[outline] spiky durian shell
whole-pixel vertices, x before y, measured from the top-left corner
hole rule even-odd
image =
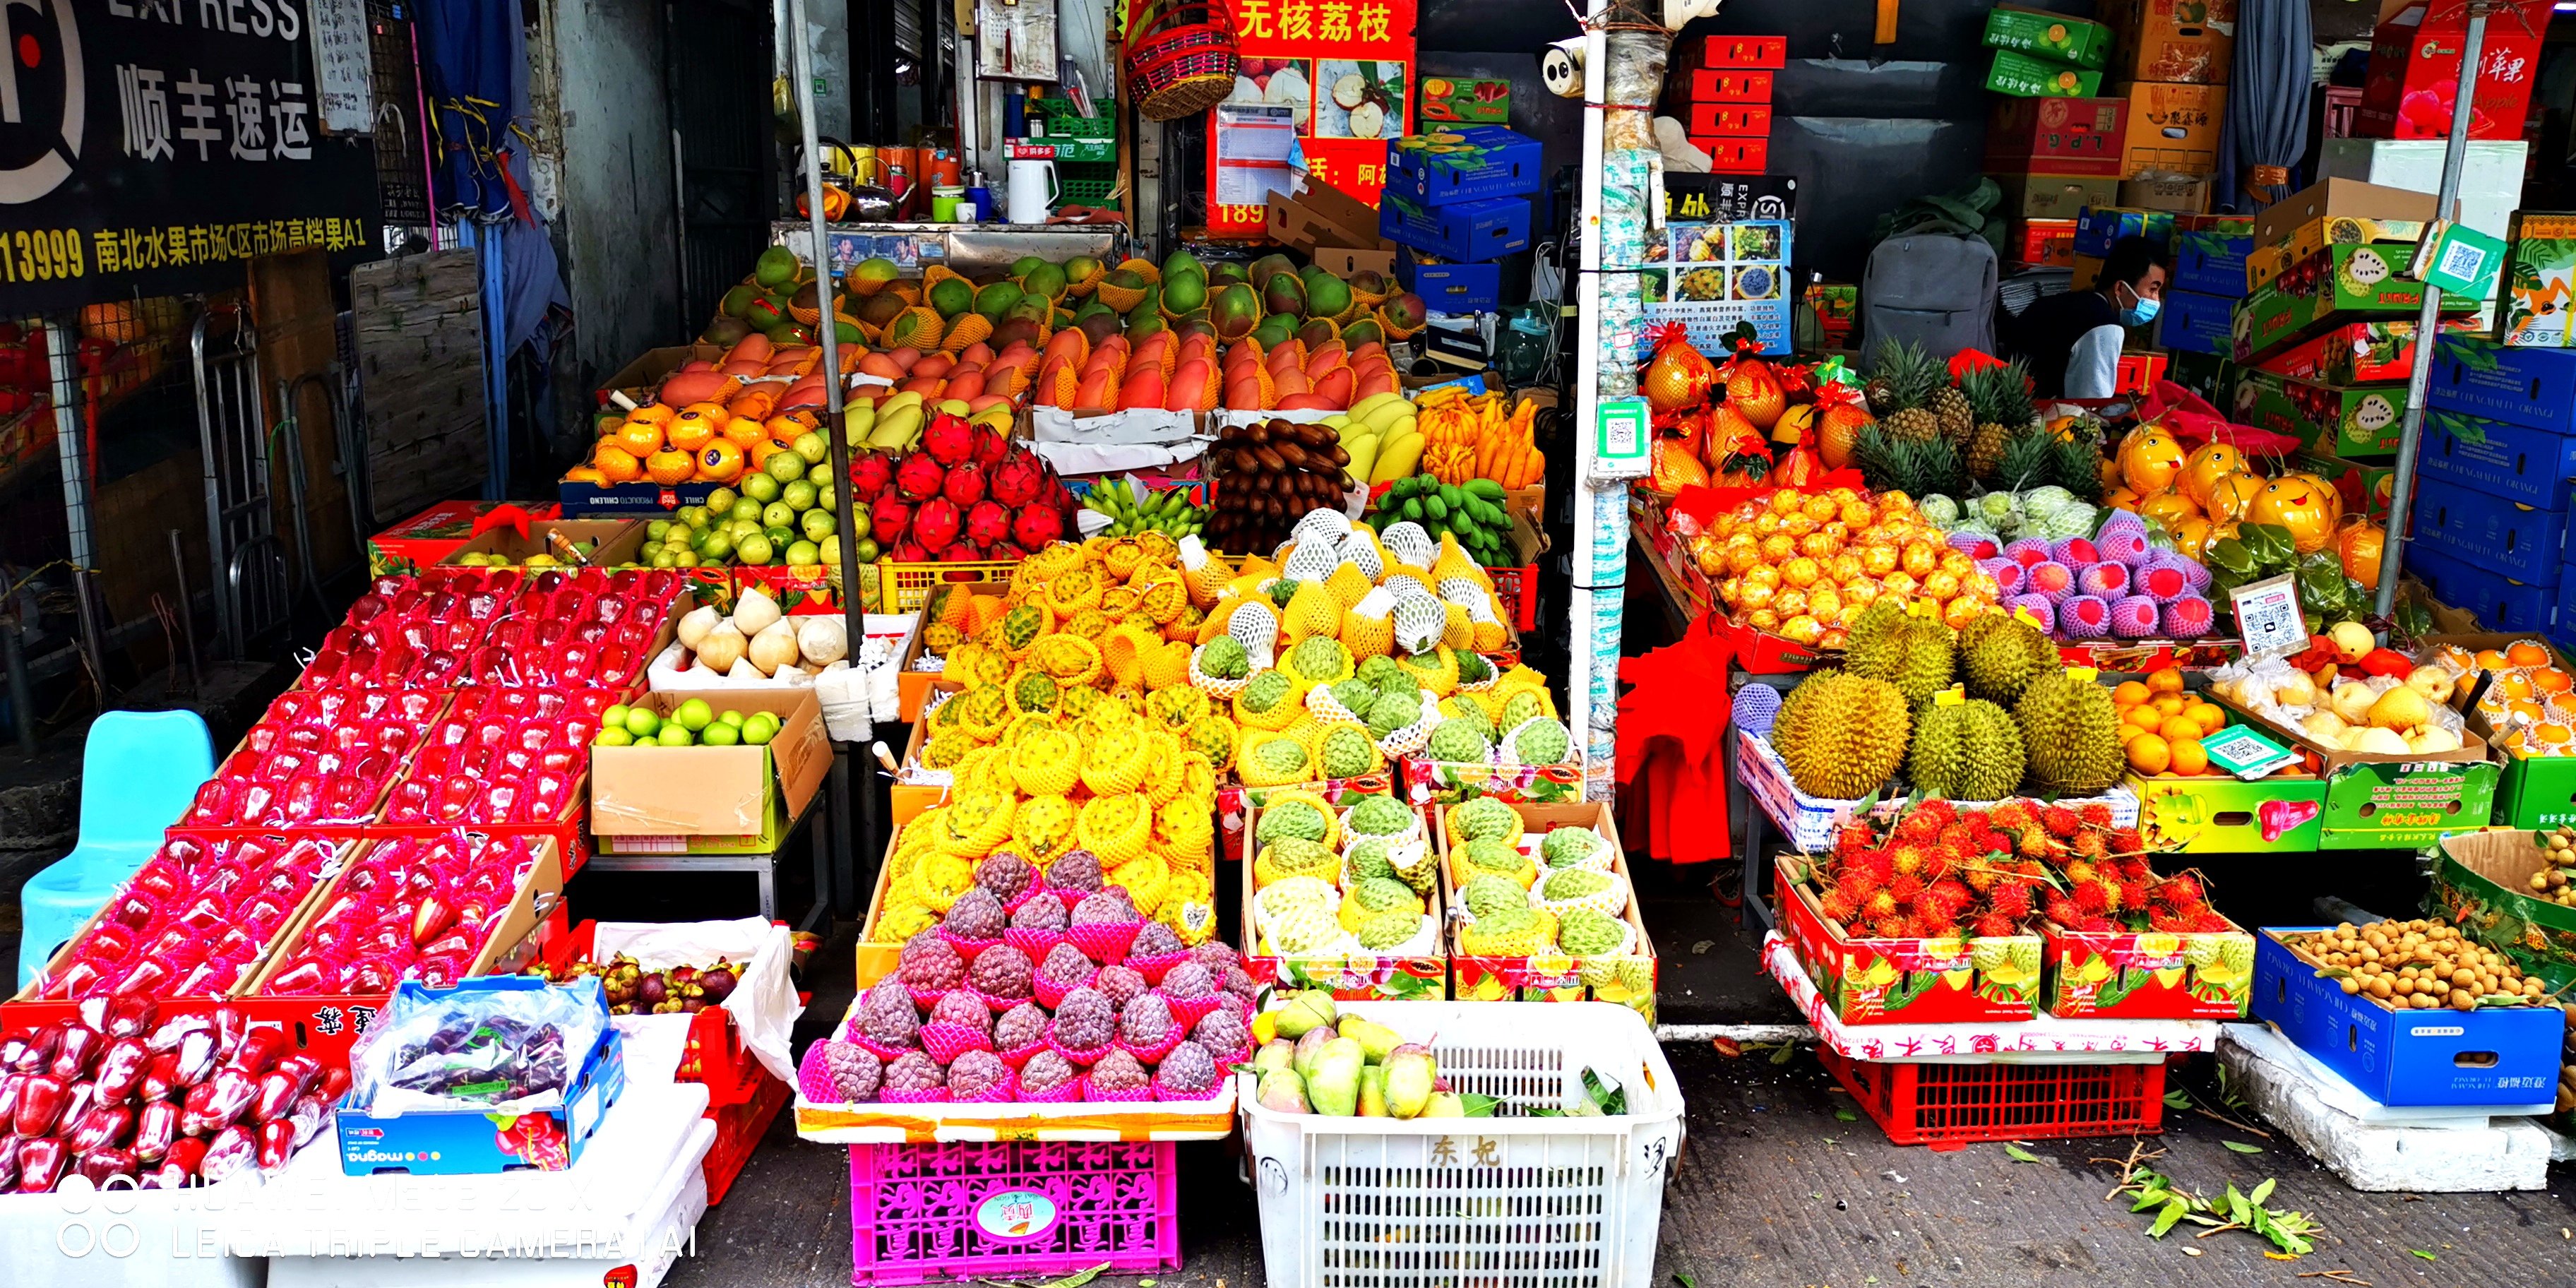
[[[2117,735],[2118,715],[2109,691],[2087,680],[2079,680],[2062,670],[2037,677],[2025,689],[2015,709],[2028,759],[2029,778],[2042,789],[2064,795],[2093,795],[2106,789],[2118,779],[2124,761]]]
[[[1922,793],[1960,801],[1992,801],[2007,795],[2021,782],[2026,764],[2020,730],[2009,713],[1990,701],[1972,700],[1952,705],[1931,705],[1919,713],[1908,763],[1915,788]]]
[[[1907,614],[1866,635],[1855,634],[1847,641],[1847,668],[1852,674],[1893,684],[1910,704],[1920,704],[1951,683],[1955,670],[1955,633],[1937,618]]]
[[[1907,701],[1893,684],[1840,672],[1823,672],[1810,677],[1789,694],[1774,722],[1771,739],[1799,790],[1828,799],[1855,800],[1883,786],[1904,759],[1912,724]]]
[[[2000,704],[2016,703],[2033,677],[2062,667],[2056,647],[2040,629],[2009,614],[1997,612],[1980,617],[1960,634],[1959,666],[1969,695]]]

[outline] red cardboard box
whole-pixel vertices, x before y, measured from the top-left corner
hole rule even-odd
[[[1785,36],[1726,36],[1710,35],[1685,47],[1689,54],[1683,61],[1691,67],[1779,69],[1785,66]]]
[[[1767,137],[1771,130],[1772,108],[1766,104],[1696,103],[1691,105],[1687,132],[1695,138],[1702,136],[1733,138],[1746,137]]]
[[[2012,173],[2042,172],[2120,178],[2129,102],[2124,98],[2030,98],[1998,96],[1992,106],[1984,156],[1985,170]]]
[[[2009,225],[2012,262],[2028,265],[2072,268],[2074,261],[2073,247],[2077,221],[2072,219],[2024,219],[2011,221]],[[2013,100],[2018,101],[2056,101],[2052,100]]]
[[[2448,138],[2468,17],[2463,0],[2434,0],[2408,6],[2376,29],[2356,125],[2362,137],[2406,139]],[[2553,12],[2552,0],[2506,0],[2510,6],[2491,15],[2485,28],[2469,136],[2472,140],[2507,140],[2521,138],[2544,35]]]
[[[1772,96],[1774,72],[1765,70],[1711,69],[1693,71],[1690,75],[1687,99],[1694,103],[1728,102],[1769,104]]]
[[[1767,171],[1768,138],[1724,138],[1693,136],[1690,143],[1711,156],[1711,172],[1722,174],[1761,174]]]

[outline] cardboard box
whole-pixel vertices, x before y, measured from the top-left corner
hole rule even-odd
[[[2130,178],[2121,182],[2119,199],[2122,206],[2166,211],[2181,214],[2196,214],[2206,211],[2210,200],[2209,180],[2202,178],[2179,178],[2167,176],[2159,178]]]
[[[1496,264],[1413,263],[1400,274],[1406,289],[1421,297],[1432,312],[1454,314],[1497,311],[1501,306],[1501,267]]]
[[[2236,12],[2235,0],[2104,0],[2096,14],[2117,32],[2117,50],[2109,67],[2116,80],[2224,84],[2229,80]]]
[[[690,482],[666,487],[648,481],[617,484],[599,484],[567,480],[558,483],[559,504],[556,511],[562,518],[666,518],[682,507],[705,505],[709,497],[723,485],[712,482]]]
[[[531,501],[442,501],[374,535],[369,542],[370,577],[410,574],[439,563],[473,537],[481,527],[551,520],[561,517],[560,503]]]
[[[1999,4],[1989,11],[1981,42],[1988,48],[2017,51],[2084,68],[2100,70],[2110,61],[2113,31],[2105,24],[2054,12]]]
[[[2117,92],[2130,101],[2121,175],[2132,178],[2150,171],[2193,176],[2206,175],[2218,168],[2218,146],[2224,122],[2227,89],[2224,85],[2142,81],[2117,87]]]
[[[2259,370],[2246,372],[2234,403],[2237,421],[2297,437],[2307,449],[2335,456],[2368,457],[2394,454],[2402,436],[2406,388],[2401,384],[2339,386],[2292,379]]]
[[[2341,499],[2344,514],[2361,514],[2375,521],[2385,523],[2396,479],[2393,462],[2357,462],[2345,458],[2314,452],[2305,452],[2293,458],[2296,465],[2334,486]]]
[[[1448,989],[1444,909],[1439,882],[1435,881],[1425,900],[1430,915],[1440,921],[1439,946],[1429,954],[1385,956],[1357,953],[1341,956],[1284,958],[1265,953],[1254,929],[1254,862],[1239,864],[1245,972],[1257,981],[1287,989],[1324,989],[1337,1001],[1446,1000]],[[1245,836],[1257,835],[1259,807],[1246,807]]]
[[[2431,408],[2562,433],[2576,433],[2576,351],[2499,345],[2466,335],[2443,335],[2436,338],[2435,361],[2428,388],[2428,404]]]
[[[552,559],[556,567],[582,567],[568,547],[586,541],[595,543],[588,560],[591,566],[606,568],[638,562],[644,538],[644,523],[629,519],[555,520],[531,523],[525,536],[508,527],[492,527],[464,542],[439,562],[444,565],[461,566],[468,555],[502,555],[511,567],[526,567],[530,558],[541,555]]]
[[[2415,349],[2413,320],[2380,319],[2348,323],[2266,357],[2260,369],[2285,377],[2341,385],[2381,382],[2405,382],[2411,375]]]
[[[2044,1003],[2047,1014],[2068,1019],[2240,1019],[2244,1015],[2252,990],[2253,938],[2246,932],[2163,934],[2128,932],[2089,933],[2068,930],[2049,922],[2041,928],[2048,971]]]
[[[2436,543],[2418,539],[2404,549],[2404,568],[2425,582],[2443,603],[2469,616],[2474,623],[2491,629],[2519,631],[2526,635],[2564,631],[2564,609],[2570,592],[2564,586],[2567,569],[2557,569],[2558,584],[2533,585],[2495,572]]]
[[[2079,216],[2074,251],[2077,256],[2099,259],[2107,256],[2112,245],[2126,237],[2139,236],[2158,246],[2170,243],[2175,215],[2171,212],[2114,206],[2088,208]]]
[[[1443,933],[1452,971],[1452,996],[1461,1001],[1602,1001],[1629,1006],[1653,1024],[1658,964],[1655,949],[1642,921],[1633,892],[1633,880],[1609,804],[1575,801],[1559,804],[1515,804],[1527,835],[1543,835],[1560,827],[1587,827],[1608,840],[1613,873],[1632,893],[1620,916],[1632,930],[1626,954],[1584,959],[1552,952],[1528,957],[1471,956],[1462,950],[1462,937],[1467,920],[1459,895],[1461,885],[1453,861],[1445,807],[1424,810],[1440,857],[1444,901],[1449,915]]]
[[[1891,939],[1852,936],[1823,916],[1816,897],[1802,878],[1806,864],[1796,855],[1779,859],[1774,906],[1782,932],[1825,1005],[1845,1024],[2012,1023],[2032,1019],[2044,977],[2044,944],[2036,933],[2003,938]]]
[[[2467,22],[2464,0],[2435,0],[2430,4],[2412,4],[2384,20],[2375,30],[2356,122],[2357,132],[2368,137],[2403,139],[2447,139],[2452,121]],[[2520,139],[2540,63],[2541,46],[2553,15],[2552,0],[2507,0],[2485,25],[2478,77],[2473,89],[2470,140]]]
[[[2316,851],[2322,836],[2326,782],[2313,775],[2286,769],[2250,782],[2221,774],[2186,777],[2127,775],[2126,784],[2140,799],[2140,830],[2152,849],[2171,848],[2182,853],[2303,853]]]
[[[2446,480],[2426,478],[2418,483],[2412,514],[2413,537],[2478,568],[2534,586],[2556,586],[2560,577],[2560,565],[2567,560],[2569,516],[2565,510],[2552,511],[2516,503]]]
[[[1266,199],[1264,231],[1268,239],[1304,253],[1316,264],[1344,277],[1365,269],[1391,277],[1395,270],[1395,251],[1377,233],[1377,209],[1327,184],[1309,179],[1306,191],[1292,196],[1273,191]]]
[[[534,1166],[524,1157],[502,1151],[492,1117],[477,1106],[461,1105],[452,1109],[416,1109],[382,1117],[354,1107],[355,1089],[337,1105],[335,1132],[343,1173],[351,1177],[395,1173],[418,1175],[489,1175]],[[553,1123],[563,1142],[566,1167],[576,1163],[626,1085],[623,1040],[599,1002],[602,1027],[596,1044],[581,1056],[581,1072],[562,1092],[563,1104],[541,1114]],[[450,989],[432,989],[415,981],[400,984],[383,1020],[391,1023],[409,1008],[435,1005],[438,998],[461,994],[543,990],[556,986],[534,976],[506,976],[465,981]]]
[[[1770,70],[1750,70],[1735,68],[1694,70],[1688,74],[1686,100],[1693,103],[1770,103],[1773,94],[1775,72]]]
[[[2404,140],[2347,138],[2322,140],[2315,164],[2318,178],[2348,178],[2387,187],[2438,194],[2447,139]],[[2470,143],[2453,218],[2473,229],[2499,237],[2507,236],[2512,214],[2520,204],[2530,149],[2526,141],[2514,140]]]
[[[1710,157],[1711,174],[1761,174],[1767,170],[1769,140],[1765,138],[1741,138],[1693,136],[1690,143]]]
[[[2426,476],[2457,483],[2484,493],[2545,510],[2566,511],[2570,501],[2570,479],[2576,479],[2576,436],[2454,414],[2427,416],[2419,452],[2419,469]],[[2456,430],[2464,427],[2482,440],[2470,443]]]
[[[1480,124],[1506,124],[1509,118],[1511,83],[1503,79],[1467,78],[1427,75],[1420,79],[1417,103],[1417,119],[1428,122]]]
[[[2010,262],[2034,266],[2071,267],[2074,261],[2075,220],[2014,220],[2009,224],[2007,245],[2011,249]]]
[[[2570,314],[2576,314],[2576,214],[2517,211],[2510,216],[2507,234],[2508,254],[2494,337],[2499,344],[2512,347],[2564,348],[2576,345],[2576,326],[2570,326]]]
[[[1991,173],[2003,193],[1997,212],[2003,216],[2039,219],[2077,219],[2086,208],[2116,206],[2119,184],[2117,176],[2055,173]]]
[[[2448,920],[2558,991],[2576,982],[2576,910],[2530,897],[2528,881],[2544,864],[2532,832],[2491,831],[2447,840],[2434,869],[2430,905]],[[2551,819],[2548,828],[2570,821],[2567,794],[2573,789],[2568,774],[2555,772],[2544,790],[2556,800],[2534,800],[2532,814]],[[2535,769],[2576,770],[2576,758],[2521,761]]]
[[[2157,343],[2171,351],[2225,355],[2232,351],[2231,325],[2235,301],[2214,295],[2204,295],[2178,289],[2165,292],[2158,325]]]
[[[2253,291],[2237,308],[2234,326],[2237,362],[2258,363],[2292,344],[2373,314],[2408,317],[2419,313],[2424,299],[2422,286],[2394,275],[2402,258],[2396,248],[2347,244],[2328,247]],[[2444,296],[2445,311],[2469,312],[2475,304]]]
[[[1500,126],[1482,125],[1398,138],[1390,147],[1384,193],[1390,197],[1402,197],[1418,207],[1437,207],[1538,193],[1545,181],[1540,142]]]
[[[2329,748],[2298,730],[2251,713],[2222,697],[2214,699],[2228,707],[2236,722],[2255,726],[2284,746],[2296,746],[2319,757],[2327,786],[2320,849],[2412,848],[2432,843],[2447,833],[2483,826],[2492,804],[2497,772],[2486,743],[2473,735],[2465,736],[2463,748],[2443,753],[2410,752],[2400,757]]]
[[[649,349],[607,379],[594,393],[601,406],[616,404],[621,395],[628,409],[650,403],[663,380],[692,361],[720,362],[727,351],[727,346],[702,343]]]
[[[1786,60],[1786,38],[1781,36],[1707,35],[1682,45],[1680,63],[1697,68],[1784,68]]]
[[[1529,246],[1530,202],[1520,197],[1425,207],[1389,191],[1381,201],[1379,230],[1383,238],[1445,259],[1468,262],[1488,261]]]
[[[2555,1007],[2490,1007],[2464,1013],[2444,1008],[2402,1011],[2376,999],[2346,995],[2319,963],[2283,943],[2282,933],[2323,927],[2264,928],[2257,936],[2253,1018],[2273,1024],[2297,1046],[2382,1105],[2537,1105],[2552,1100],[2558,1078],[2558,1050],[2567,1022]]]
[[[590,825],[603,853],[755,853],[774,848],[781,825],[802,816],[830,768],[832,752],[815,695],[803,692],[728,695],[714,706],[746,712],[767,711],[781,718],[777,734],[767,746],[598,747],[592,748]],[[667,717],[687,695],[652,693],[634,703]]]
[[[1982,167],[1990,171],[2033,172],[2119,177],[2129,102],[2120,98],[2006,98],[1997,99],[1991,106]],[[2008,11],[2000,7],[1993,11],[1999,17]]]
[[[2288,261],[2295,262],[2329,243],[2379,240],[2378,225],[2385,220],[2416,226],[2399,232],[2393,240],[2413,241],[2422,223],[2437,218],[2438,201],[2430,194],[2343,178],[2327,178],[2262,210],[2255,219],[2254,246],[2289,248]],[[2329,221],[2369,221],[2358,225]]]
[[[1740,138],[1767,138],[1771,130],[1773,109],[1766,104],[1720,102],[1691,104],[1687,121],[1687,131],[1695,141],[1701,137]]]
[[[2016,96],[2088,98],[2097,94],[2103,82],[2102,73],[2006,50],[1999,50],[1994,55],[1984,86],[1989,91]]]

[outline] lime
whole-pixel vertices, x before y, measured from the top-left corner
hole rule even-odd
[[[659,543],[665,541],[674,524],[671,520],[659,519],[648,522],[645,531],[647,542]]]
[[[693,733],[704,730],[714,718],[713,709],[704,699],[690,698],[682,703],[673,713],[672,720],[683,728]]]
[[[781,502],[790,508],[791,512],[801,512],[814,508],[820,488],[803,477],[787,483],[782,489]]]
[[[601,724],[603,728],[612,727],[622,727],[627,720],[630,709],[626,704],[616,704],[607,708],[601,715]]]
[[[622,722],[629,733],[639,739],[655,736],[662,724],[658,714],[648,708],[634,707],[628,709]]]
[[[734,549],[739,563],[752,566],[765,566],[772,562],[774,555],[774,545],[772,539],[764,533],[754,532],[743,537]]]
[[[718,714],[717,721],[724,724],[732,726],[738,729],[744,724],[745,718],[742,712],[732,709],[727,709]]]
[[[779,498],[783,481],[765,472],[753,472],[744,474],[742,488],[743,498],[764,505]]]
[[[797,521],[798,509],[783,499],[765,506],[758,517],[764,529],[779,529],[788,527]]]
[[[810,567],[819,566],[821,562],[820,547],[813,541],[800,539],[789,544],[784,552],[784,562],[791,567]]]
[[[694,745],[695,739],[690,731],[676,724],[664,724],[655,737],[660,745],[668,747],[681,747]]]
[[[720,486],[710,493],[706,505],[711,510],[724,510],[730,508],[739,495],[732,487]]]
[[[741,740],[741,731],[734,725],[719,721],[705,728],[701,735],[702,745],[713,747],[737,746]]]
[[[765,466],[765,473],[778,485],[803,477],[807,472],[811,464],[808,459],[792,450],[782,450],[770,456]]]
[[[778,719],[768,712],[758,712],[747,718],[741,731],[742,741],[749,745],[767,745],[776,734],[778,727]]]
[[[734,521],[757,520],[763,515],[764,503],[752,497],[743,497],[735,502],[725,513],[727,518]]]
[[[634,742],[634,737],[621,727],[605,727],[595,737],[593,746],[614,747],[631,746]]]

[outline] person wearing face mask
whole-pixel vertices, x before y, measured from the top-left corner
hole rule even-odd
[[[2128,236],[2111,245],[2094,288],[2042,297],[2008,324],[2006,348],[2026,361],[2038,396],[2083,399],[2112,398],[2127,327],[2147,326],[2158,317],[2169,267],[2164,251],[2142,237]]]

